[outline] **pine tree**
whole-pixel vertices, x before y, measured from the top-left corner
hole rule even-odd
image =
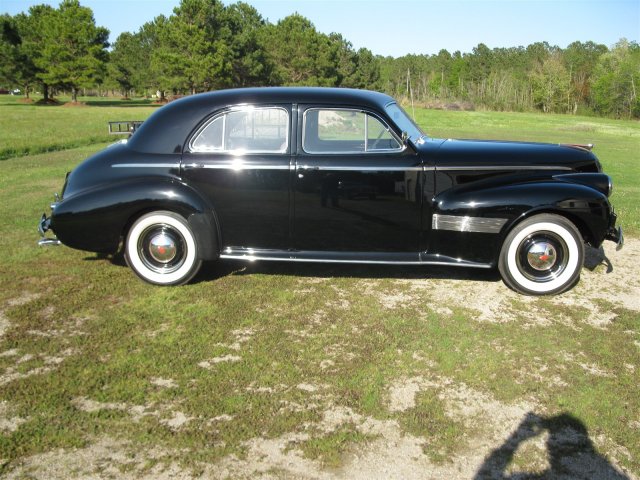
[[[39,33],[42,37],[40,55],[34,59],[34,63],[42,71],[37,76],[48,85],[71,89],[73,102],[77,101],[78,88],[93,86],[104,77],[107,57],[106,47],[108,46],[108,29],[96,26],[91,9],[81,6],[78,0],[64,0],[57,10],[50,10],[42,14],[39,23]]]

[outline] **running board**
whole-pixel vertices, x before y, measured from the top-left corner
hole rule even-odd
[[[436,254],[418,253],[357,252],[334,252],[290,250],[255,249],[236,247],[225,247],[219,257],[223,259],[250,261],[256,261],[260,260],[269,261],[303,262],[326,263],[367,264],[402,265],[431,265],[458,266],[487,269],[493,268],[492,264],[468,261]]]

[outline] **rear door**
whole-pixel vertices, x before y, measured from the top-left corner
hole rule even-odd
[[[182,166],[184,179],[209,199],[215,210],[221,233],[221,250],[228,247],[282,249],[289,245],[290,172],[291,147],[291,105],[257,105],[232,108],[215,113],[194,135],[183,158]]]

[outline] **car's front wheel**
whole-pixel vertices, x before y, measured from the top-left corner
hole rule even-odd
[[[561,293],[572,287],[578,281],[584,260],[584,244],[580,233],[574,224],[562,216],[550,214],[540,214],[523,221],[511,230],[504,241],[499,258],[499,269],[505,283],[514,290],[529,295],[549,295]]]
[[[198,255],[197,242],[186,220],[178,214],[168,211],[157,211],[142,216],[134,222],[127,235],[125,246],[125,256],[128,264],[138,276],[149,283],[161,285],[182,285],[192,279],[201,267],[202,262]]]

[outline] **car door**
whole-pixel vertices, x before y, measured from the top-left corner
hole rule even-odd
[[[365,109],[301,105],[298,114],[299,133],[294,178],[293,239],[295,249],[306,251],[361,252],[378,253],[382,261],[385,254],[416,253],[416,261],[419,247],[422,169],[420,158],[412,148],[405,145],[378,114]]]
[[[257,105],[234,107],[217,112],[200,127],[190,141],[182,162],[182,174],[187,183],[196,187],[211,203],[215,211],[221,234],[221,249],[238,247],[247,248],[282,249],[288,247],[289,235],[291,132],[291,105]]]

